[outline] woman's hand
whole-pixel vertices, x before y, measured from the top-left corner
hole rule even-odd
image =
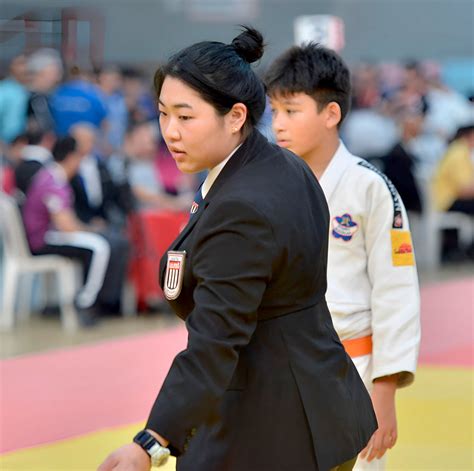
[[[134,443],[125,445],[111,453],[99,467],[96,471],[150,471],[151,467],[151,460],[148,454],[138,445]]]
[[[379,427],[369,441],[365,449],[360,453],[360,457],[367,460],[369,462],[375,459],[379,459],[384,455],[387,450],[392,448],[395,444],[397,439],[397,426],[395,404],[395,394],[397,386],[397,375],[390,376],[379,378],[374,382],[372,393],[372,400]]]

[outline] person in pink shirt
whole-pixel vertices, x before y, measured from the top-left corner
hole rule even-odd
[[[73,192],[68,181],[77,173],[82,157],[77,151],[75,138],[65,137],[57,141],[53,149],[54,162],[38,172],[30,185],[23,208],[23,219],[28,242],[33,255],[56,254],[79,260],[84,270],[84,284],[77,294],[75,301],[81,321],[84,326],[94,325],[96,321],[94,306],[98,295],[103,285],[105,276],[110,260],[110,246],[103,236],[95,232],[95,228],[84,224],[78,220],[73,209]]]

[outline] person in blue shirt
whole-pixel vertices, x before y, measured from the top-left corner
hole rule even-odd
[[[108,112],[104,97],[98,86],[88,81],[87,76],[76,67],[72,72],[71,79],[59,87],[52,95],[50,101],[50,106],[55,125],[55,131],[58,136],[62,136],[66,135],[74,124],[81,123],[89,123],[98,128],[103,128]]]
[[[21,55],[16,57],[11,61],[10,68],[10,75],[0,82],[0,141],[8,143],[12,141],[26,129],[26,114],[28,99],[28,92],[25,86],[26,78],[26,60],[25,56]]]
[[[108,111],[107,118],[106,143],[109,147],[109,152],[117,151],[122,147],[129,119],[128,115],[128,111],[123,92],[123,83],[122,76],[119,69],[114,66],[106,66],[98,73],[97,80],[99,86],[103,94]]]

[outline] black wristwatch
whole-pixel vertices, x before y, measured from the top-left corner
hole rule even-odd
[[[144,450],[150,457],[152,466],[163,466],[167,461],[170,455],[170,450],[167,448],[162,446],[155,437],[153,437],[147,430],[142,430],[134,437],[133,441],[144,449]]]

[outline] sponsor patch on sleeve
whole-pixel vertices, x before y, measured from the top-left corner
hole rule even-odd
[[[409,231],[396,230],[392,229],[391,232],[392,256],[392,260],[393,266],[412,266],[415,264],[412,241],[411,240],[411,235]]]

